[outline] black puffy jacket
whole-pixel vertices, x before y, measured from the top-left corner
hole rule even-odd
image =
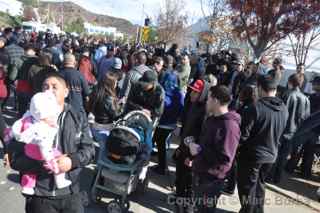
[[[53,175],[48,173],[48,172],[43,166],[43,162],[31,159],[24,154],[24,143],[17,141],[11,141],[8,146],[8,150],[12,169],[19,171],[20,174],[27,173],[32,173],[37,175],[37,180],[35,190],[35,196],[53,197],[57,197],[79,192],[79,179],[82,168],[89,164],[94,157],[95,151],[93,142],[89,135],[89,131],[87,119],[83,113],[75,111],[71,106],[66,104],[63,113],[61,113],[59,121],[59,130],[58,134],[59,140],[59,146],[62,153],[67,155],[71,158],[72,164],[72,169],[66,173],[66,178],[72,181],[72,185],[69,187],[61,189],[57,189]]]

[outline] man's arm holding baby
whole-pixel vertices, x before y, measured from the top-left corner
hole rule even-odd
[[[39,174],[43,172],[48,173],[48,169],[47,171],[43,166],[44,162],[42,161],[35,160],[25,155],[25,147],[26,143],[20,142],[13,139],[12,140],[8,145],[8,150],[7,150],[9,155],[10,163],[11,168],[20,172],[27,173],[27,172]]]

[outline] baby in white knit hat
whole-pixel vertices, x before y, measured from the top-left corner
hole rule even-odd
[[[54,94],[50,92],[41,92],[36,94],[32,97],[29,110],[24,114],[22,118],[15,122],[12,128],[11,135],[15,140],[26,143],[25,148],[25,154],[30,158],[36,160],[45,161],[45,167],[53,172],[54,177],[57,189],[64,188],[70,185],[71,181],[66,179],[65,173],[60,173],[56,160],[62,153],[58,150],[58,141],[57,137],[58,129],[57,121],[60,113],[60,109]],[[30,195],[34,194],[34,188],[36,184],[37,175],[30,173],[26,173],[22,175],[21,183],[22,189],[22,193]]]

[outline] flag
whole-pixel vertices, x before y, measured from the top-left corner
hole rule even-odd
[[[142,37],[142,41],[144,42],[148,42],[149,40],[150,35],[149,37],[150,34],[150,27],[146,26],[143,27]]]

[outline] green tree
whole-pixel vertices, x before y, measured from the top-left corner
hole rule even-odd
[[[7,12],[1,12],[0,10],[0,14],[1,22],[3,25],[14,26],[18,26],[22,24],[23,17],[18,15],[19,16],[13,16],[11,15]]]
[[[66,25],[64,31],[68,32],[72,33],[70,32],[82,33],[85,31],[84,27],[84,23],[83,19],[79,17],[80,18],[78,18],[70,23]]]
[[[23,17],[21,16],[13,16],[9,15],[9,25],[12,26],[21,26],[21,25],[23,21]]]

